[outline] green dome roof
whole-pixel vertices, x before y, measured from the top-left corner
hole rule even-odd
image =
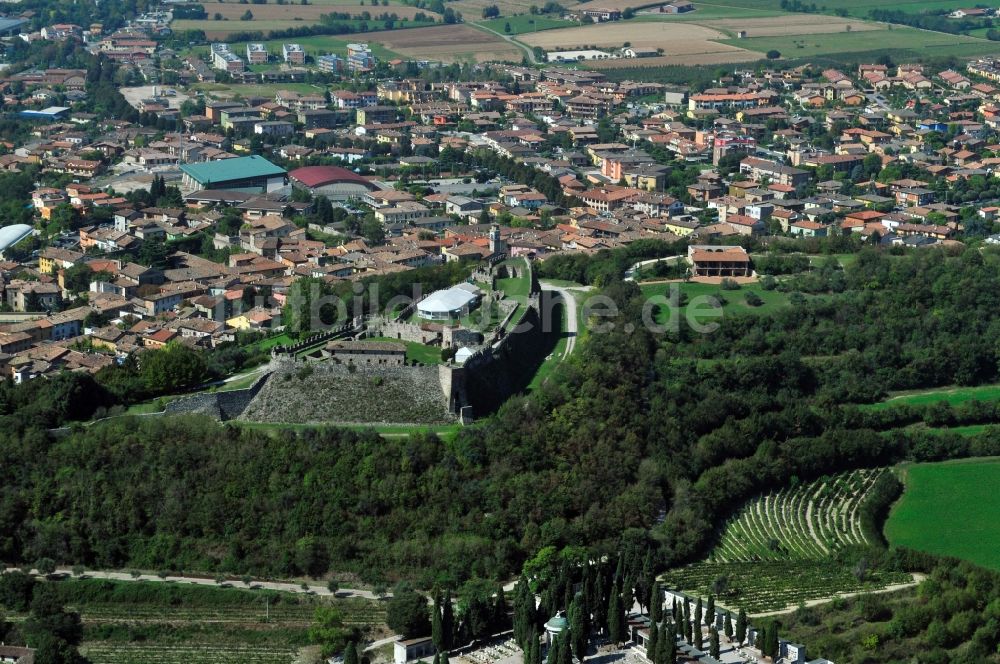
[[[568,625],[567,619],[563,616],[558,614],[549,619],[545,626],[546,631],[553,632],[560,632],[566,629]]]

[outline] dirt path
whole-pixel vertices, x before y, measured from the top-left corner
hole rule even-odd
[[[235,588],[265,589],[300,594],[310,594],[318,596],[334,596],[342,598],[380,599],[374,593],[368,590],[345,588],[338,589],[336,593],[332,593],[325,585],[313,585],[289,582],[251,580],[249,584],[244,584],[240,579],[228,579],[224,582]],[[86,570],[82,578],[102,579],[131,582],[138,581],[160,583],[186,584],[219,587],[214,578],[197,576],[169,575],[163,577],[153,574],[142,573],[137,576],[123,572]],[[69,577],[73,576],[72,570],[67,568],[58,568],[54,574]],[[387,591],[384,597],[390,597],[392,593]],[[18,568],[10,568],[6,571],[13,571]],[[34,569],[32,573],[39,574]]]
[[[511,35],[506,35],[478,23],[468,23],[467,25],[497,36],[503,39],[524,52],[529,62],[533,65],[538,63],[535,57],[533,49],[523,43],[518,41]]]

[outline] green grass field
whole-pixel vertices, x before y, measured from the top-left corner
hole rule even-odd
[[[425,345],[419,343],[399,340],[386,337],[373,337],[365,340],[368,341],[386,341],[402,343],[406,346],[406,360],[426,365],[435,365],[441,363],[441,349],[438,347]]]
[[[966,436],[973,436],[984,432],[989,427],[993,427],[998,425],[986,424],[979,424],[975,425],[969,425],[946,428],[929,428],[926,430],[936,433],[948,433]]]
[[[517,16],[503,17],[475,22],[478,24],[502,34],[516,35],[557,28],[571,27],[578,24],[573,21],[564,20],[560,18],[552,18],[544,16],[527,14]],[[504,29],[509,24],[510,32]]]
[[[784,58],[798,58],[874,51],[896,50],[916,56],[933,57],[962,56],[972,56],[996,52],[996,44],[982,39],[921,30],[905,27],[894,27],[890,30],[847,32],[805,35],[794,35],[774,37],[756,37],[722,40],[726,44],[764,53],[776,49]]]
[[[672,282],[665,283],[642,284],[641,289],[647,297],[670,297],[671,287],[676,287],[680,294],[687,296],[688,300],[687,305],[681,305],[682,315],[691,315],[694,320],[704,323],[708,323],[719,320],[719,310],[712,307],[709,302],[709,297],[721,295],[726,302],[721,308],[721,315],[744,313],[766,314],[789,305],[789,293],[762,290],[758,284],[745,284],[738,290],[722,290],[719,285],[690,282]],[[660,304],[654,320],[659,324],[664,324],[669,320],[670,310],[668,305]],[[746,292],[755,292],[763,302],[760,306],[750,306],[746,301]]]
[[[995,519],[1000,503],[996,487],[1000,485],[1000,459],[993,458],[913,465],[902,469],[906,488],[900,501],[895,505],[885,526],[885,534],[891,544],[942,555],[958,557],[995,570],[1000,570],[1000,520]]]
[[[884,401],[873,404],[867,404],[861,407],[876,410],[886,409],[898,405],[922,406],[942,401],[952,405],[957,405],[971,400],[990,401],[1000,399],[1000,385],[986,385],[974,387],[953,387],[903,393],[894,396]]]

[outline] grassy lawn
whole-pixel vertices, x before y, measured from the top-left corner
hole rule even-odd
[[[541,16],[533,16],[529,14],[509,17],[502,17],[490,20],[478,21],[477,24],[488,28],[502,34],[516,35],[557,28],[573,27],[578,23],[558,18],[552,18]],[[509,33],[505,28],[509,24]]]
[[[1000,570],[1000,520],[996,519],[1000,498],[995,488],[1000,484],[1000,460],[981,458],[939,463],[919,464],[905,467],[902,472],[906,488],[901,499],[893,508],[885,527],[885,533],[891,544],[942,555],[958,557],[995,570]]]
[[[895,49],[927,57],[968,56],[996,52],[996,45],[985,40],[903,27],[893,27],[893,30],[844,32],[806,35],[794,35],[774,37],[751,37],[744,39],[727,39],[720,42],[763,53],[776,49],[786,58],[798,58],[847,53],[858,53],[870,51]]]
[[[526,388],[528,392],[538,389],[561,362],[568,343],[568,337],[562,335],[550,353],[538,368],[535,375]],[[566,334],[567,328],[566,307],[562,306],[558,308],[560,319],[560,331]]]
[[[277,335],[263,339],[252,344],[254,346],[262,350],[269,350],[274,347],[280,345],[289,345],[295,343],[295,340],[290,337],[285,333],[282,333]]]
[[[906,392],[893,396],[886,400],[875,404],[866,404],[861,407],[875,410],[879,410],[898,405],[909,405],[914,406],[925,405],[942,401],[954,405],[973,400],[990,401],[1000,399],[1000,384],[971,387],[956,387],[942,388],[931,390]]]
[[[789,305],[789,293],[762,290],[758,284],[745,284],[738,290],[722,290],[719,285],[690,282],[671,282],[667,283],[642,284],[641,289],[646,297],[670,297],[672,287],[676,287],[680,295],[686,295],[688,299],[687,304],[681,306],[682,315],[688,312],[697,322],[708,323],[719,320],[718,310],[710,305],[709,300],[711,296],[721,295],[726,301],[721,310],[722,315],[742,313],[750,313],[767,314]],[[661,325],[667,322],[670,316],[669,305],[661,303],[654,320]],[[757,307],[747,305],[746,294],[751,291],[757,294],[763,302]],[[683,297],[678,301],[683,303]]]
[[[526,303],[530,288],[530,281],[526,272],[520,277],[501,279],[497,279],[497,289],[504,291],[507,297],[513,298],[521,304]],[[511,265],[521,268],[525,267],[525,262],[520,259],[514,259],[504,264]]]
[[[938,433],[951,433],[961,435],[970,436],[977,435],[984,432],[989,427],[997,426],[998,425],[986,424],[978,424],[976,425],[969,425],[946,428],[928,428],[927,431]]]
[[[386,341],[405,344],[406,348],[406,360],[416,362],[426,365],[432,365],[441,364],[441,349],[438,347],[426,345],[414,342],[406,341],[384,337],[373,337],[364,339],[367,341]]]
[[[249,388],[261,377],[262,373],[251,373],[247,375],[225,383],[218,387],[218,391],[231,391]]]

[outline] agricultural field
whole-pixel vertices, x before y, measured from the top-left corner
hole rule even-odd
[[[751,615],[793,608],[802,603],[833,597],[840,594],[878,590],[893,585],[913,582],[910,574],[895,572],[871,572],[860,582],[851,570],[833,561],[793,561],[785,560],[749,563],[741,562],[703,562],[669,571],[661,576],[661,585],[703,595],[714,594],[718,605],[733,610],[744,609]]]
[[[991,569],[1000,570],[1000,522],[996,517],[1000,502],[996,488],[1000,485],[1000,458],[980,459],[911,465],[903,468],[902,477],[905,487],[903,495],[893,508],[885,527],[885,534],[891,544],[942,555],[961,558]]]
[[[366,37],[372,41],[376,41],[385,48],[406,57],[421,60],[431,60],[447,62],[471,62],[504,61],[521,62],[525,52],[517,46],[500,37],[466,24],[455,24],[382,32]]]
[[[735,7],[725,4],[712,4],[698,2],[694,11],[682,14],[665,14],[642,11],[638,12],[634,20],[639,21],[655,21],[678,22],[702,21],[712,19],[727,19],[758,18],[780,16],[790,16],[794,14],[778,10],[751,8],[753,7]]]
[[[831,33],[859,32],[885,29],[886,24],[809,14],[786,14],[772,17],[755,17],[723,18],[705,21],[702,25],[721,31],[734,38],[737,30],[745,30],[749,38],[762,37],[781,37]]]
[[[827,0],[821,5],[825,13],[832,14],[840,10],[846,11],[849,15],[859,17],[867,17],[872,9],[879,9],[898,10],[913,13],[919,13],[930,10],[953,9],[972,6],[959,0],[872,0],[868,2],[860,0]],[[727,0],[725,3],[734,7],[779,10],[781,0]],[[620,0],[626,2],[629,0]]]
[[[939,402],[945,402],[952,406],[975,400],[984,401],[994,401],[1000,398],[1000,385],[985,385],[973,387],[953,387],[922,391],[901,393],[881,402],[862,405],[862,408],[874,410],[882,410],[898,405],[922,406]]]
[[[80,651],[96,664],[175,664],[211,664],[215,663],[252,664],[286,664],[294,659],[298,651],[309,644],[308,631],[317,605],[331,600],[272,591],[180,585],[145,582],[70,579],[57,582],[56,591],[67,605],[80,613],[84,627],[84,640]],[[377,601],[351,598],[332,600],[343,613],[347,624],[380,636],[386,611]]]
[[[737,61],[742,57],[758,57],[754,54],[746,54],[744,49],[720,43],[728,37],[725,33],[718,30],[690,23],[678,24],[661,21],[649,21],[633,22],[629,21],[591,25],[552,30],[520,36],[519,41],[548,50],[574,50],[585,47],[621,48],[626,41],[636,47],[663,48],[666,56],[675,64],[679,63],[678,57],[723,53]],[[641,60],[625,59],[630,67],[660,58],[645,58]]]
[[[563,28],[578,25],[575,22],[547,16],[524,14],[515,16],[505,17],[475,22],[477,24],[503,34],[515,35],[559,28]],[[509,32],[505,29],[509,25]]]
[[[996,52],[997,44],[982,39],[895,26],[891,29],[861,31],[853,27],[861,24],[847,23],[844,31],[839,33],[786,35],[782,36],[750,36],[745,39],[726,39],[724,43],[749,49],[762,54],[777,49],[784,58],[797,58],[893,50],[912,57],[956,57],[973,56]],[[846,32],[846,26],[851,25],[853,30]]]
[[[373,16],[368,25],[374,28],[381,27],[381,23],[373,17],[384,13],[396,14],[401,20],[411,21],[417,12],[422,12],[433,20],[439,19],[438,15],[430,11],[402,5],[380,6],[368,6],[345,4],[341,1],[337,4],[317,4],[311,2],[307,5],[247,4],[211,2],[202,3],[207,14],[207,19],[177,19],[172,24],[173,30],[204,30],[208,39],[220,39],[231,33],[255,30],[264,32],[318,25],[323,14],[335,13],[347,13],[355,16],[367,11]],[[248,9],[254,16],[252,21],[239,20]],[[343,21],[343,23],[358,26],[362,21]]]
[[[861,528],[859,507],[876,480],[885,470],[859,470],[780,490],[751,500],[729,519],[712,554],[715,560],[722,562],[773,560],[822,560],[845,546],[867,543]]]

